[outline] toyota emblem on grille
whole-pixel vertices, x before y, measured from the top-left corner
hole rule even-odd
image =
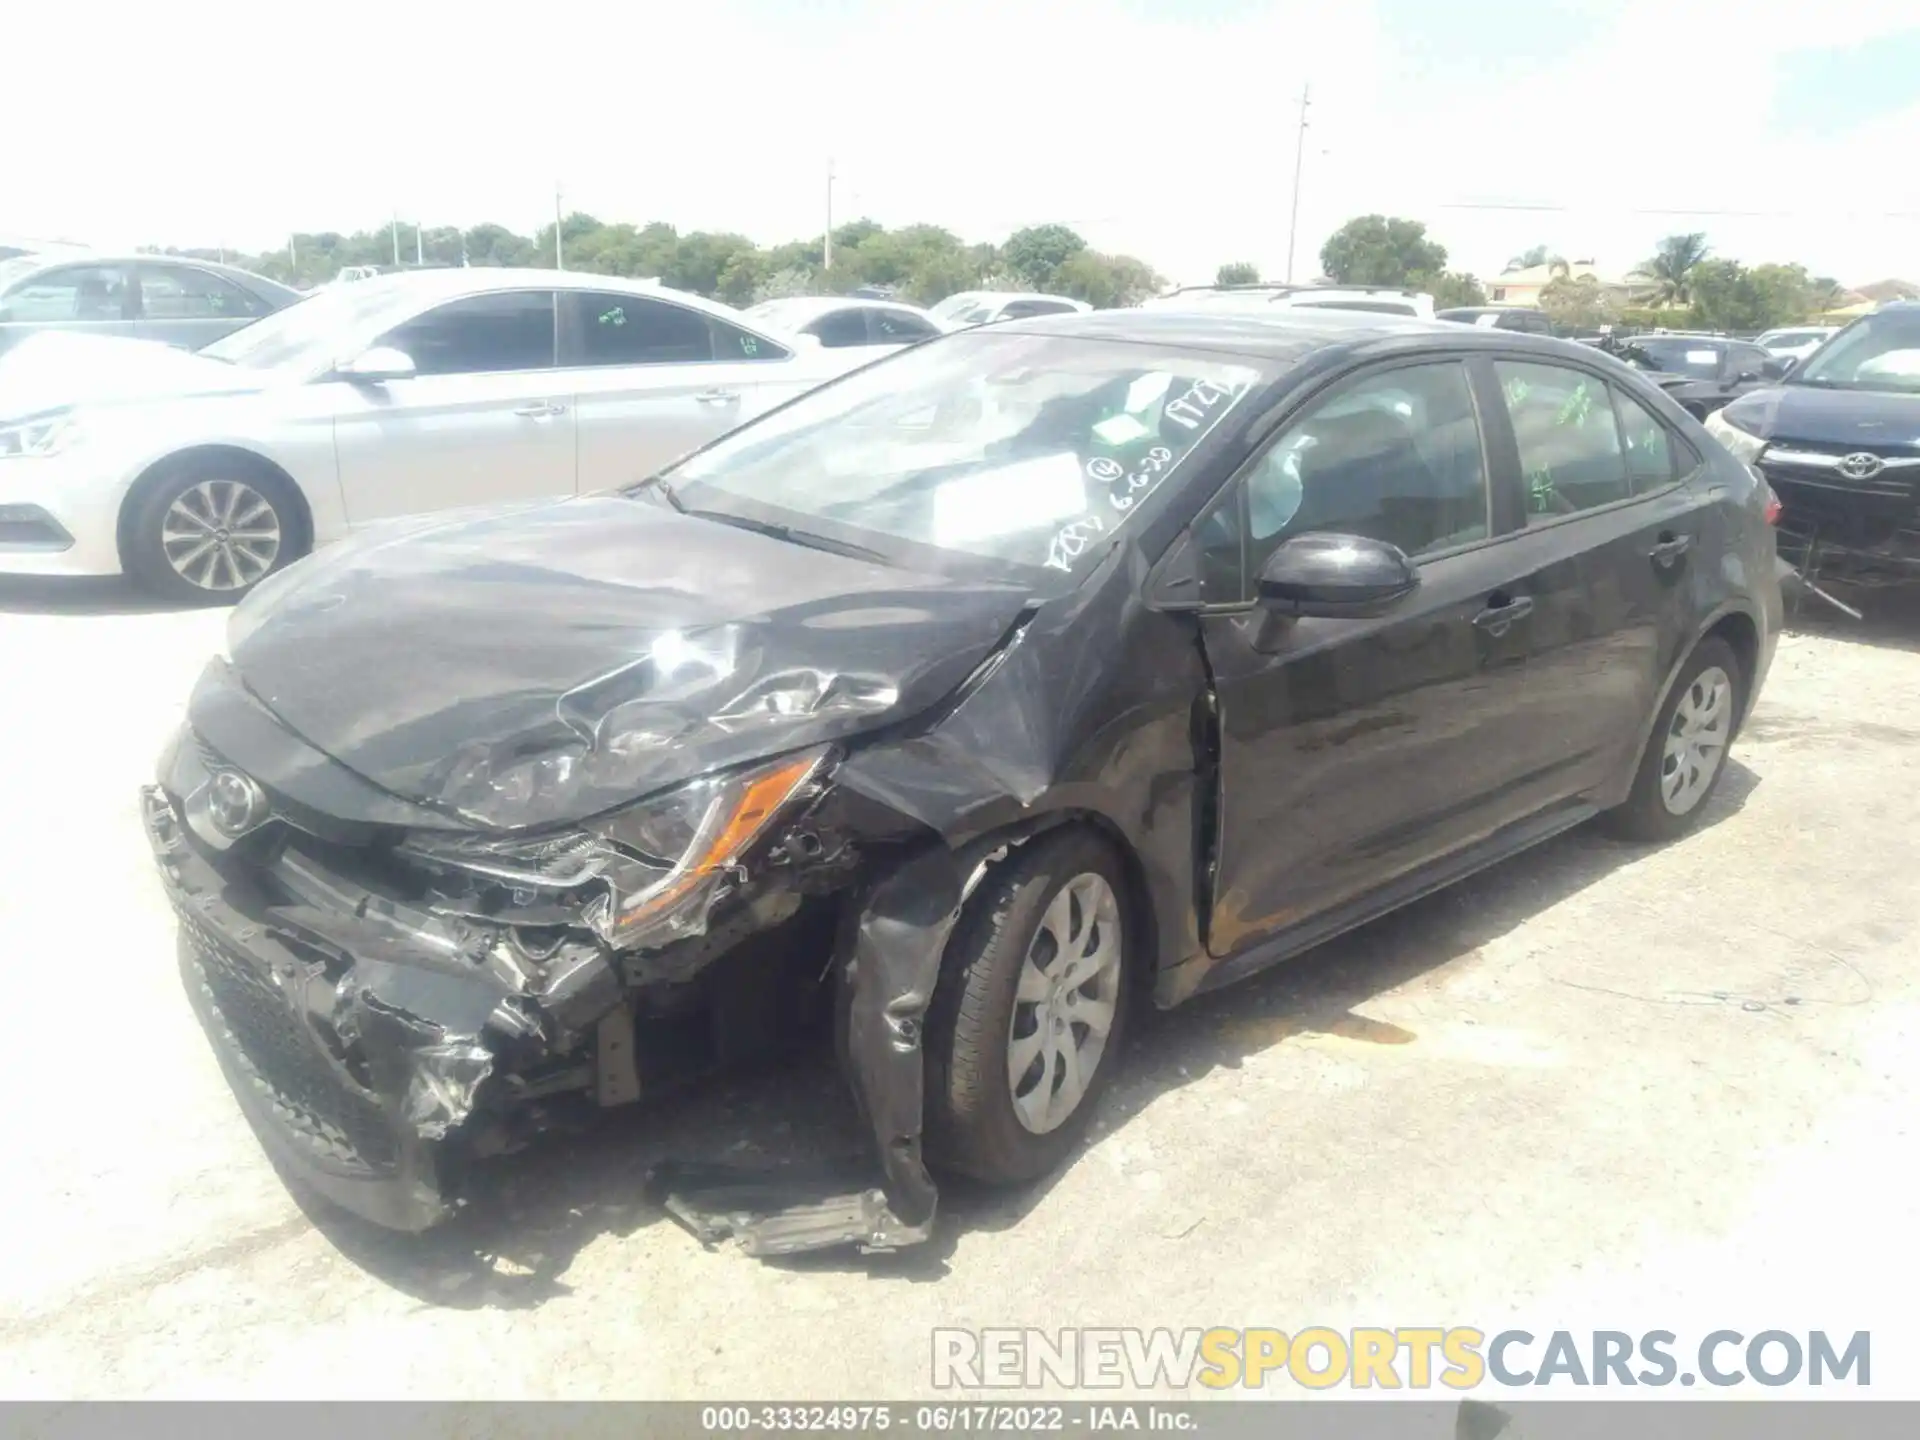
[[[1882,469],[1884,463],[1880,457],[1866,452],[1858,452],[1845,456],[1839,463],[1839,471],[1850,480],[1869,480]]]
[[[209,816],[214,826],[227,837],[237,838],[247,833],[265,819],[269,809],[267,797],[259,785],[249,777],[236,771],[224,770],[215,773],[210,782],[207,799]]]

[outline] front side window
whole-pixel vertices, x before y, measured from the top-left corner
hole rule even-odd
[[[1261,378],[1255,366],[1212,354],[980,330],[906,352],[827,385],[718,441],[668,472],[681,504],[721,516],[770,512],[795,529],[843,530],[885,553],[888,539],[1065,576],[1080,573]]]
[[[1346,534],[1390,542],[1414,558],[1484,539],[1489,533],[1489,487],[1479,424],[1465,368],[1455,361],[1398,368],[1361,377],[1336,389],[1290,425],[1196,530],[1201,553],[1202,593],[1208,604],[1246,600],[1252,580],[1278,545],[1297,535],[1315,532]]]
[[[1793,384],[1840,389],[1920,393],[1920,307],[1881,311],[1861,319],[1826,342],[1790,377]]]
[[[1632,492],[1621,437],[1606,383],[1593,375],[1557,365],[1495,361],[1495,369],[1512,423],[1527,495],[1526,512],[1529,525],[1628,499]]]
[[[201,319],[247,319],[267,313],[265,304],[239,286],[219,276],[190,267],[149,265],[140,267],[142,314],[150,320]]]
[[[1627,358],[1639,368],[1683,376],[1691,379],[1714,380],[1720,377],[1723,355],[1722,347],[1686,337],[1642,337],[1631,342]]]
[[[375,343],[407,353],[420,376],[511,372],[550,369],[555,365],[555,311],[552,291],[521,291],[472,296],[441,305],[398,326]]]
[[[49,269],[16,284],[0,302],[0,321],[19,323],[88,323],[119,321],[132,316],[133,279],[129,268],[116,265],[82,264]]]

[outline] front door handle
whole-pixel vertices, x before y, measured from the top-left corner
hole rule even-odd
[[[565,414],[566,406],[548,402],[540,402],[518,408],[513,412],[517,416],[532,418],[547,418]]]
[[[740,392],[736,390],[716,388],[701,392],[694,397],[697,401],[706,405],[725,405],[737,402],[740,397]]]
[[[1496,638],[1504,636],[1514,623],[1530,615],[1535,607],[1532,597],[1521,596],[1510,599],[1496,594],[1474,620],[1474,624]]]
[[[1670,568],[1678,562],[1690,548],[1693,542],[1693,536],[1662,531],[1652,549],[1648,552],[1649,558],[1657,567],[1664,569]]]

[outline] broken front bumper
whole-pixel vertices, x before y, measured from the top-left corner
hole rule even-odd
[[[390,1229],[423,1230],[453,1210],[472,1159],[517,1148],[545,1125],[545,1102],[574,1092],[606,1106],[638,1099],[634,990],[621,972],[633,959],[584,944],[562,949],[539,965],[517,960],[498,929],[429,910],[354,877],[350,858],[291,830],[243,857],[211,857],[168,786],[142,790],[144,822],[164,886],[180,921],[180,961],[188,992],[245,1112],[279,1167],[332,1202]],[[938,1196],[920,1155],[924,1086],[921,1026],[961,895],[957,859],[934,846],[856,888],[831,962],[848,1082],[875,1141],[881,1184],[832,1193],[766,1176],[702,1180],[682,1166],[661,1189],[669,1211],[707,1241],[728,1232],[750,1253],[769,1255],[846,1245],[893,1249],[927,1239]],[[184,746],[171,754],[174,767],[200,763]]]
[[[261,909],[240,909],[222,877],[185,839],[179,818],[165,792],[150,786],[142,792],[143,815],[166,891],[179,920],[179,961],[189,997],[244,1112],[278,1166],[329,1200],[386,1227],[411,1231],[423,1230],[447,1215],[433,1142],[399,1121],[369,1066],[359,1065],[334,1026],[335,988],[325,961],[285,933],[273,933]],[[443,1067],[449,1100],[472,1093],[491,1066],[484,1056],[452,1050],[422,1059]]]

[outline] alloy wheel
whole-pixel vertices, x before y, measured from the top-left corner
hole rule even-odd
[[[1675,708],[1665,741],[1660,776],[1660,792],[1667,811],[1675,816],[1689,814],[1708,792],[1726,754],[1733,712],[1733,684],[1725,669],[1710,665],[1692,679]]]
[[[1067,1121],[1085,1096],[1106,1048],[1123,980],[1123,935],[1117,897],[1104,877],[1090,872],[1077,875],[1062,887],[1043,913],[1022,963],[1009,1028],[1007,1052],[1008,1076],[1015,1114],[1024,1130],[1045,1135]]]
[[[263,578],[272,568],[284,543],[279,516],[270,501],[251,485],[239,480],[206,480],[183,491],[165,512],[161,533],[161,546],[172,569],[191,585],[208,592],[229,592],[247,588]]]

